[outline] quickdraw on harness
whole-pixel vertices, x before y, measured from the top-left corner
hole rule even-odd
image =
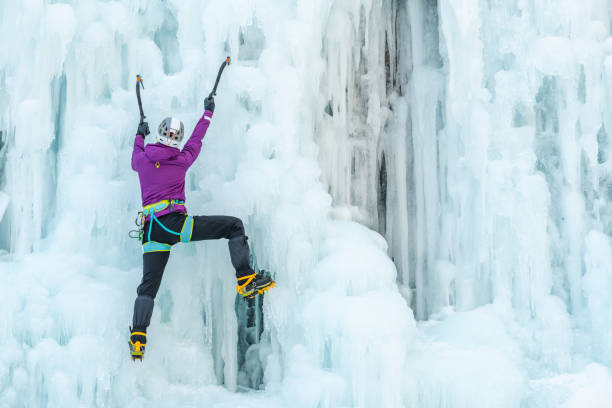
[[[176,205],[184,205],[185,201],[173,199],[170,200],[164,200],[144,207],[142,212],[139,212],[136,222],[140,229],[138,230],[140,239],[144,236],[144,229],[146,217],[150,215],[150,220],[147,235],[147,242],[143,244],[143,251],[146,253],[151,252],[170,251],[172,245],[151,240],[151,234],[153,223],[155,222],[168,233],[178,236],[181,242],[185,243],[191,240],[193,229],[193,217],[187,215],[180,232],[173,231],[169,229],[157,218],[156,214],[170,207],[171,213]],[[132,237],[132,230],[129,235]]]
[[[139,228],[135,230],[130,230],[128,234],[130,238],[137,239],[141,241],[144,235],[145,216],[144,216],[142,211],[139,211],[137,216],[135,220],[135,225]]]

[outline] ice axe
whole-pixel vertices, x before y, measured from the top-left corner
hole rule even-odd
[[[145,115],[144,115],[141,98],[140,92],[140,88],[141,86],[143,90],[144,89],[143,80],[140,74],[137,75],[136,88],[136,93],[139,107],[140,115],[140,121],[141,125],[146,117]]]
[[[227,65],[230,65],[232,59],[228,56],[222,64],[219,69],[218,73],[213,89],[208,97],[211,98],[216,95],[217,86],[218,86],[221,76],[224,70]]]

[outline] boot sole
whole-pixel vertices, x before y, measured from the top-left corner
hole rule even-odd
[[[137,356],[139,355],[133,355],[131,357],[133,362],[134,361],[141,361],[142,363],[143,359],[143,355]]]

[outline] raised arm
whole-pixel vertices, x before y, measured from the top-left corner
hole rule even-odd
[[[132,156],[131,163],[132,169],[136,171],[138,170],[139,164],[145,157],[144,146],[144,139],[147,134],[149,134],[148,123],[144,122],[139,125],[136,137],[135,137]]]
[[[187,167],[191,166],[198,156],[202,147],[202,141],[206,133],[212,119],[213,111],[211,110],[206,110],[196,125],[192,134],[184,146],[180,156],[180,158]]]

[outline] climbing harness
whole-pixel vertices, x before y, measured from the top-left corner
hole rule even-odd
[[[151,216],[164,210],[169,206],[172,213],[174,210],[174,205],[184,205],[186,201],[175,199],[171,199],[169,200],[164,200],[148,205],[144,207],[142,212],[145,217],[151,215]]]
[[[169,207],[172,213],[175,205],[184,205],[185,201],[181,200],[171,199],[169,200],[164,200],[144,207],[142,213],[142,219],[145,220],[147,216],[150,216],[149,226],[147,234],[147,242],[143,244],[143,249],[144,253],[153,252],[170,251],[172,245],[151,240],[151,234],[153,223],[154,221],[167,232],[180,237],[180,242],[186,243],[191,240],[193,229],[193,217],[187,215],[180,232],[173,231],[169,229],[157,218],[156,214]],[[144,233],[144,221],[142,230]]]
[[[218,86],[223,71],[227,65],[230,65],[231,61],[230,57],[228,56],[222,64],[221,64],[213,89],[209,95],[209,99],[210,98],[216,95],[217,86]]]
[[[143,80],[140,74],[137,75],[136,86],[136,93],[139,107],[140,115],[140,121],[141,125],[146,117],[145,115],[144,115],[141,98],[140,93],[140,88],[141,86],[143,90],[144,88]]]

